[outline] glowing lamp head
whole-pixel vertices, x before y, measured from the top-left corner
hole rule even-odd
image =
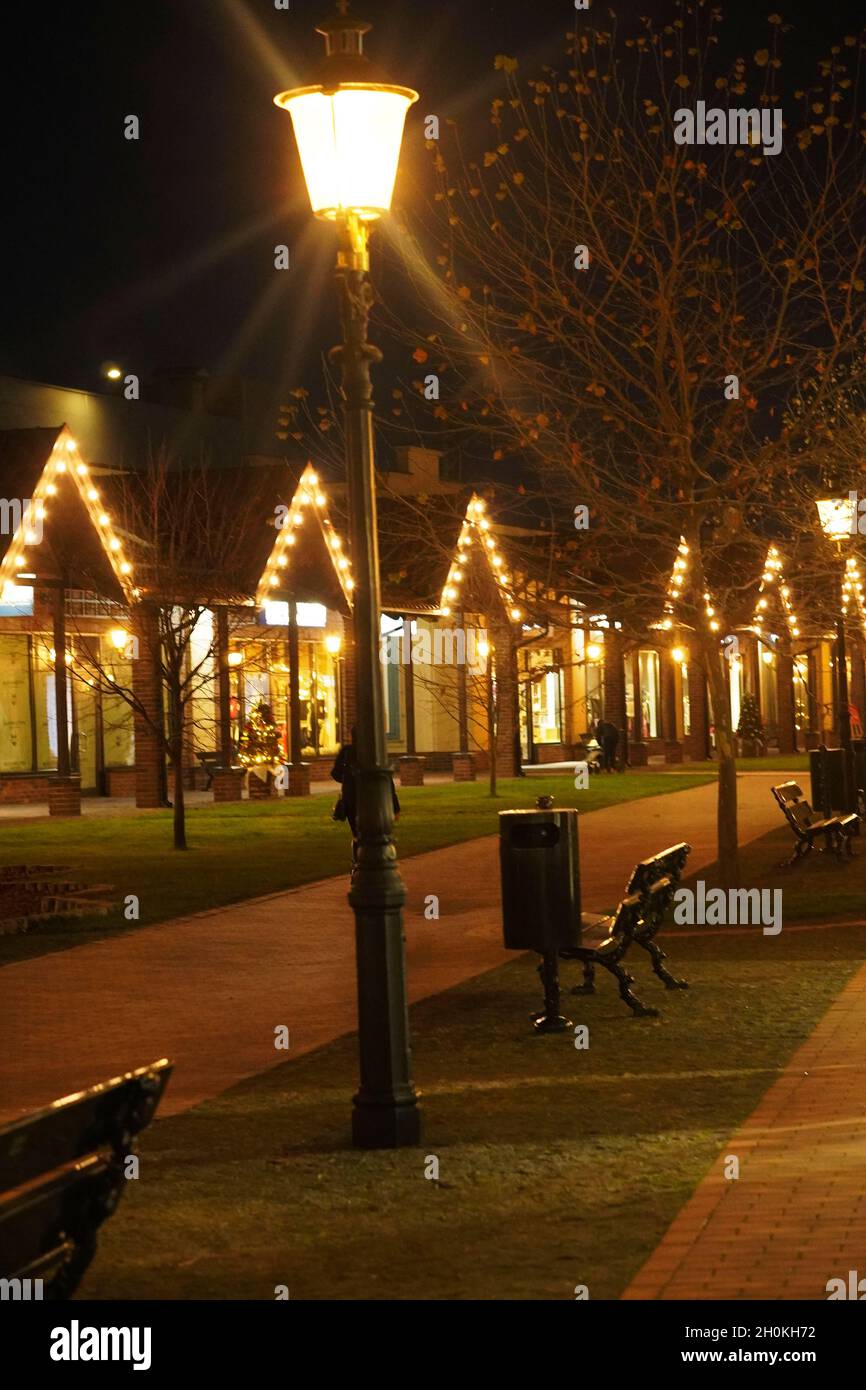
[[[129,634],[124,628],[114,628],[109,634],[109,639],[113,647],[118,651],[123,651],[126,647],[129,641]]]
[[[674,647],[671,652],[671,656],[675,663],[682,665],[686,663],[686,654],[684,649],[680,647]]]
[[[244,661],[244,655],[242,651],[234,650],[227,653],[227,663],[229,667],[235,668],[241,666]]]
[[[331,655],[336,656],[340,652],[342,644],[342,637],[338,634],[327,634],[325,640],[325,649]]]
[[[602,654],[602,649],[600,645],[596,643],[590,643],[586,649],[587,658],[591,661],[598,661]]]
[[[816,503],[822,528],[829,538],[838,541],[854,533],[855,503],[851,497],[819,498]]]
[[[279,93],[273,101],[291,115],[312,209],[316,216],[330,220],[353,215],[363,221],[375,220],[390,210],[406,114],[419,95],[414,90],[384,81],[363,52],[363,40],[372,25],[348,16],[342,3],[341,14],[317,27],[326,40],[326,57],[314,84]]]

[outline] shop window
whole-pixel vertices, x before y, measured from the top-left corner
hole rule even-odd
[[[20,585],[7,582],[0,593],[0,617],[31,617],[33,613],[33,601],[34,591],[32,586]]]
[[[660,737],[659,713],[660,709],[660,664],[659,653],[654,650],[639,650],[638,663],[640,686],[640,739]]]
[[[386,737],[395,740],[400,739],[401,721],[400,696],[400,668],[398,663],[391,659],[381,662],[386,716]],[[381,618],[380,630],[383,637],[403,633],[403,620],[383,614]],[[383,644],[383,650],[390,651],[392,644]],[[402,652],[402,641],[398,646],[398,650]]]
[[[28,772],[32,769],[33,753],[30,708],[29,640],[27,636],[3,635],[0,639],[0,773]]]
[[[680,667],[681,679],[681,696],[682,714],[683,736],[691,735],[692,730],[690,704],[690,689],[689,670],[687,664],[683,663]]]
[[[103,757],[105,768],[134,766],[134,727],[133,712],[128,702],[119,695],[102,693]],[[103,657],[103,666],[105,671],[121,689],[131,690],[133,682],[133,672],[132,663],[121,658],[113,659],[117,654],[111,649]]]
[[[732,729],[736,732],[739,724],[741,712],[743,689],[743,668],[741,659],[735,656],[731,662],[730,669],[730,696]]]
[[[561,743],[562,688],[561,683],[561,670],[557,668],[545,671],[543,675],[535,677],[531,683],[533,738],[535,744]]]
[[[33,683],[36,720],[36,766],[39,771],[56,770],[58,750],[54,672],[51,654],[51,638],[47,635],[36,635],[33,644]]]
[[[808,691],[808,659],[804,656],[794,657],[794,673],[793,677],[795,716],[795,728],[798,733],[807,734],[810,729],[809,698]]]
[[[759,643],[760,659],[760,706],[762,722],[766,728],[777,729],[778,723],[778,713],[776,667],[776,655],[772,650]]]

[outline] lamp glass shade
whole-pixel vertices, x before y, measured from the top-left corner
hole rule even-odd
[[[361,83],[341,85],[330,93],[319,87],[297,89],[277,96],[274,103],[290,112],[313,213],[330,221],[352,212],[362,220],[374,220],[389,211],[395,183],[406,113],[419,94],[407,88]]]
[[[833,539],[840,539],[851,534],[854,529],[854,504],[850,497],[818,499],[816,503],[822,528],[826,534]]]

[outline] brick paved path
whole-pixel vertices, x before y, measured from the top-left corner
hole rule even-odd
[[[739,1131],[731,1137],[714,1165],[622,1297],[628,1299],[827,1299],[827,1282],[856,1270],[866,1278],[866,965],[847,986]],[[740,1177],[735,1182],[723,1176],[728,1154],[740,1158]]]
[[[274,1046],[274,1027],[289,1027],[292,1058],[355,1029],[354,929],[343,877],[144,929],[0,968],[0,1008],[5,1046],[0,1051],[0,1120],[136,1065],[168,1054],[177,1064],[160,1114],[178,1112],[286,1059]],[[411,857],[400,865],[409,893],[405,915],[410,999],[416,1001],[499,965],[510,956],[502,949],[497,837],[490,837]],[[685,837],[694,845],[690,865],[693,870],[715,859],[715,783],[587,813],[580,821],[583,904],[587,911],[615,905],[633,863]],[[739,781],[741,839],[745,842],[778,825],[779,814],[768,791],[776,775],[762,774]],[[440,920],[423,917],[427,894],[440,896]]]

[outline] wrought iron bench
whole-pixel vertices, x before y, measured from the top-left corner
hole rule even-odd
[[[833,851],[841,861],[846,853],[853,858],[852,836],[859,833],[859,816],[855,813],[834,813],[827,818],[814,811],[797,783],[790,781],[771,789],[773,796],[783,813],[795,837],[795,850],[788,859],[781,861],[779,867],[791,866],[811,851],[816,837],[823,836],[826,844],[819,846],[819,852]]]
[[[136,1136],[152,1121],[172,1070],[169,1060],[163,1060],[56,1101],[52,1105],[0,1127],[0,1274],[6,1295],[18,1299],[67,1299],[74,1293],[95,1254],[98,1228],[114,1211],[124,1190],[126,1161],[135,1148]]]
[[[591,994],[595,992],[594,978],[596,966],[600,966],[616,977],[620,995],[636,1016],[655,1017],[660,1011],[643,1004],[630,988],[634,978],[625,969],[621,963],[633,941],[649,897],[648,892],[630,894],[621,901],[612,917],[582,914],[584,930],[593,932],[593,940],[582,946],[562,948],[559,953],[561,959],[583,961],[584,983],[571,989],[573,994]]]
[[[618,982],[620,995],[637,1016],[658,1016],[659,1011],[642,1003],[630,988],[634,977],[629,975],[621,963],[633,941],[650,955],[654,972],[669,989],[685,989],[688,983],[675,977],[664,967],[665,954],[654,940],[668,910],[691,848],[687,843],[681,842],[636,865],[631,875],[624,898],[612,916],[581,914],[586,938],[585,944],[560,951],[560,958],[582,960],[584,983],[573,988],[573,994],[594,994],[596,966],[600,966],[614,975]]]
[[[206,782],[204,790],[210,790],[213,782],[213,776],[215,769],[221,765],[223,761],[222,754],[218,751],[200,751],[196,753],[196,757],[205,774]]]
[[[666,956],[654,939],[670,907],[691,850],[689,843],[680,842],[636,866],[628,887],[628,893],[649,887],[649,897],[646,908],[634,936],[635,943],[650,954],[653,971],[669,990],[688,988],[688,982],[672,975],[663,964]]]

